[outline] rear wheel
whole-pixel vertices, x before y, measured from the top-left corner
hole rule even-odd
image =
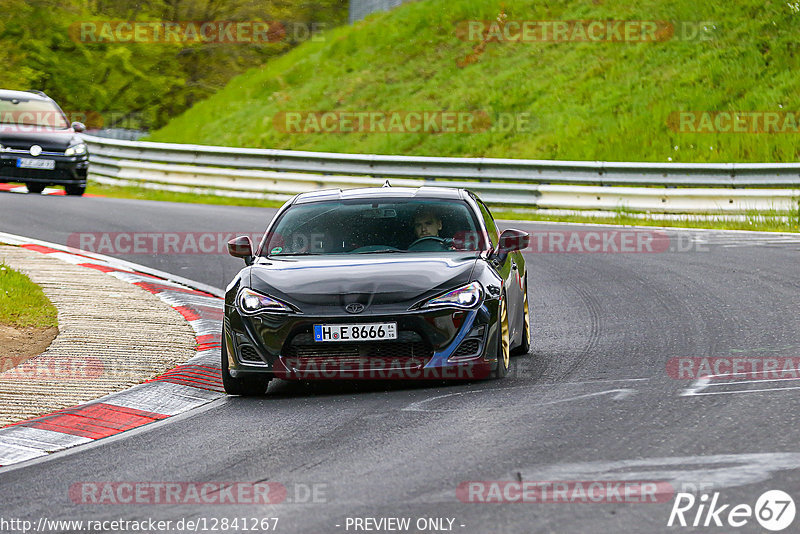
[[[234,378],[229,373],[227,349],[227,344],[223,333],[221,347],[221,371],[223,384],[225,392],[230,395],[251,396],[259,396],[265,393],[271,378],[261,375],[238,377]]]
[[[530,319],[527,286],[527,275],[523,288],[523,328],[522,339],[520,345],[514,349],[513,354],[516,355],[523,355],[528,353],[530,349],[531,337]]]
[[[42,193],[45,188],[45,185],[41,184],[26,184],[26,186],[28,193],[37,194],[38,194]]]
[[[86,185],[65,185],[65,191],[67,195],[72,196],[82,196],[86,189]]]
[[[505,293],[500,304],[498,323],[499,331],[497,353],[497,365],[493,373],[493,378],[502,378],[506,376],[508,372],[510,361],[510,349],[509,328]]]

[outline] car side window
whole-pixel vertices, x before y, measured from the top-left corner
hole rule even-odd
[[[497,227],[493,218],[488,209],[482,201],[476,199],[490,239],[493,248],[496,248],[499,241],[499,235]]]

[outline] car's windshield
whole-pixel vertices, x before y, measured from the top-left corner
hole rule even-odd
[[[57,129],[65,129],[69,127],[69,123],[61,110],[52,101],[33,99],[29,100],[12,98],[0,98],[0,124],[7,124],[19,126],[28,126]]]
[[[483,248],[483,240],[472,212],[464,201],[432,200],[363,199],[355,201],[318,202],[291,206],[280,218],[265,239],[262,255],[299,255],[411,253],[418,252],[479,250]]]

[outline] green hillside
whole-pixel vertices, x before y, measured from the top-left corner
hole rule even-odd
[[[532,158],[550,159],[720,162],[725,161],[800,161],[800,136],[784,120],[800,109],[800,4],[759,0],[725,1],[647,0],[636,5],[623,0],[576,1],[422,0],[327,33],[322,41],[305,43],[289,53],[232,79],[226,87],[151,134],[154,141],[363,153]],[[444,133],[287,133],[280,112],[322,112],[331,110],[357,112],[459,111],[486,114],[493,125],[484,131]],[[497,40],[485,33],[483,42],[466,38],[465,21],[499,19],[507,21],[636,20],[673,22],[674,35],[644,42],[557,42]],[[784,133],[685,133],[669,127],[670,116],[680,111],[755,111],[780,113]],[[496,125],[501,114],[529,114],[527,127],[503,128]]]

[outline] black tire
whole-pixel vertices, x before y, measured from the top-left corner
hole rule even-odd
[[[45,188],[45,185],[41,184],[26,184],[26,186],[28,193],[35,194],[41,194]]]
[[[86,187],[85,185],[65,185],[64,189],[68,196],[81,196],[85,193]]]
[[[523,320],[524,327],[522,336],[522,340],[519,346],[514,349],[511,354],[514,355],[524,355],[529,353],[531,344],[531,335],[530,318],[528,298],[527,275],[523,287],[523,311],[524,315]]]
[[[223,384],[226,394],[244,396],[259,396],[265,394],[266,390],[271,378],[263,375],[258,375],[235,378],[229,374],[227,350],[224,332],[223,334],[221,347],[221,371]]]
[[[503,294],[498,315],[498,325],[499,331],[497,353],[497,364],[495,369],[492,374],[492,378],[498,379],[503,378],[507,375],[509,369],[510,359],[510,346],[508,318],[505,293]]]

